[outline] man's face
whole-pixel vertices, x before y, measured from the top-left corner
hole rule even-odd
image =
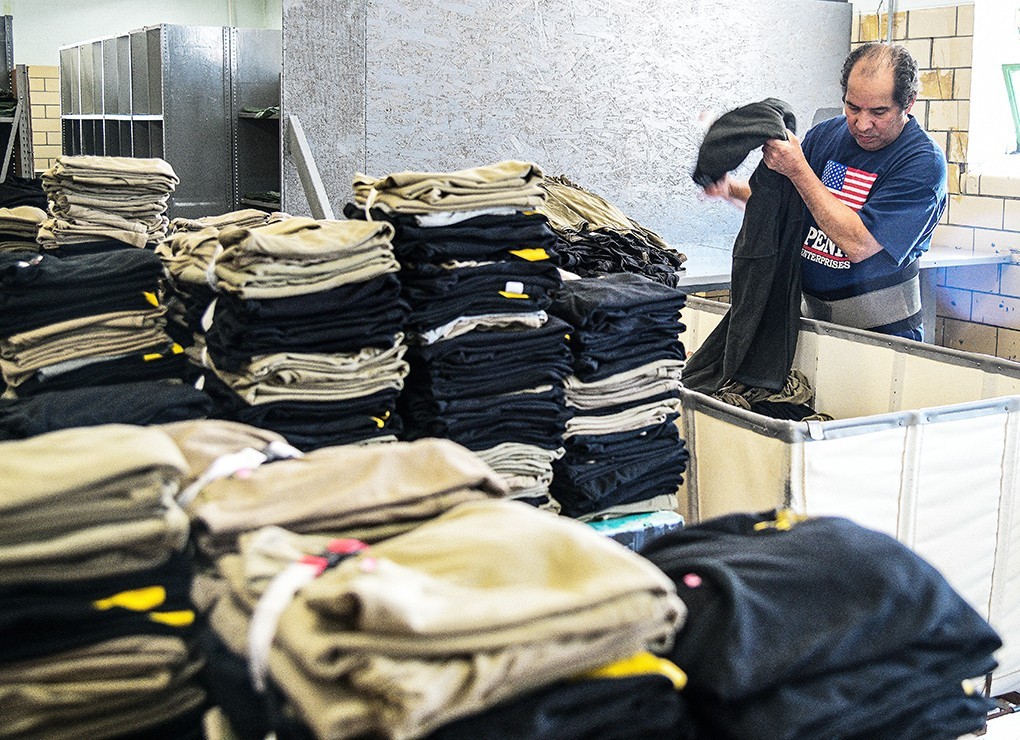
[[[855,65],[848,78],[844,106],[849,131],[860,147],[868,151],[877,151],[891,144],[900,134],[908,121],[908,114],[913,102],[902,110],[893,100],[894,83],[892,66],[885,64],[875,65],[865,60]]]

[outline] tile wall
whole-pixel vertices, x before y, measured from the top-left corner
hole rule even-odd
[[[34,164],[36,172],[41,172],[51,167],[61,152],[60,102],[59,87],[59,70],[58,66],[28,65],[31,109]]]
[[[969,174],[966,163],[969,129],[971,67],[974,33],[974,4],[910,10],[893,14],[893,38],[908,47],[921,66],[922,92],[912,112],[946,152],[949,168],[950,201],[944,221],[937,229],[932,243],[965,251],[1020,250],[1020,177]],[[1015,360],[1020,359],[1020,265],[978,265],[938,270],[936,343],[949,347]],[[852,39],[854,45],[883,37],[887,33],[888,16],[871,13],[856,16]]]

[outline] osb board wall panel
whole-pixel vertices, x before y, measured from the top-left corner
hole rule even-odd
[[[364,169],[365,155],[365,0],[282,0],[281,140],[283,152],[281,179],[282,209],[294,215],[311,215],[291,150],[286,117],[293,114],[299,119],[333,209],[338,217],[343,204],[349,200],[353,173]]]
[[[816,0],[568,0],[554,3],[531,0],[468,0],[413,3],[406,0],[349,0],[346,19],[365,11],[364,64],[360,69],[349,50],[339,52],[349,64],[327,66],[328,74],[289,65],[285,49],[284,90],[292,76],[315,74],[320,106],[343,116],[328,115],[322,131],[308,134],[316,148],[320,136],[348,136],[360,121],[364,126],[363,161],[357,169],[378,176],[401,170],[448,171],[511,158],[537,162],[548,174],[563,174],[609,199],[632,217],[680,247],[691,244],[729,246],[739,226],[740,215],[725,203],[706,203],[690,178],[707,121],[728,109],[771,96],[788,100],[805,128],[817,108],[839,105],[838,71],[849,47],[851,10],[847,3]],[[351,170],[344,171],[359,149],[352,140],[336,163],[339,182],[326,185],[335,209],[349,198]],[[364,89],[364,109],[340,107],[353,100],[350,89]],[[321,0],[304,0],[305,16]],[[327,92],[332,84],[349,90],[344,95]],[[749,173],[756,155],[743,168]]]

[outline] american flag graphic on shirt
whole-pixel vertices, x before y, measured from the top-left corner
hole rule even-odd
[[[877,176],[876,174],[853,168],[828,160],[825,165],[821,179],[826,188],[831,192],[841,201],[856,211],[862,207]]]

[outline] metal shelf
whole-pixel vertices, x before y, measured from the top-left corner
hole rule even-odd
[[[266,210],[279,211],[281,206],[280,201],[267,201],[242,197],[239,201],[239,205]]]
[[[61,48],[60,59],[63,152],[67,153],[164,158],[174,169],[181,181],[168,201],[168,216],[193,218],[222,214],[237,207],[240,193],[279,189],[279,135],[262,132],[238,131],[259,126],[239,126],[237,100],[266,107],[279,104],[280,32],[271,30],[163,24]]]
[[[264,115],[242,111],[238,115],[239,118],[253,120],[279,120],[280,118],[279,112],[267,115]]]
[[[278,115],[261,117],[257,114],[246,112],[245,108],[263,110],[280,105],[280,83],[282,63],[282,34],[278,31],[234,28],[231,35],[232,61],[231,106],[235,114],[232,139],[234,200],[240,206],[248,205],[280,211],[280,205],[261,205],[244,203],[244,193],[260,193],[281,191],[281,129]]]
[[[5,181],[9,174],[13,173],[21,177],[34,177],[34,155],[32,145],[30,90],[26,65],[15,65],[13,55],[13,16],[0,16],[0,74],[5,82],[0,85],[8,88],[16,101],[13,115],[0,117],[0,158],[0,181]]]

